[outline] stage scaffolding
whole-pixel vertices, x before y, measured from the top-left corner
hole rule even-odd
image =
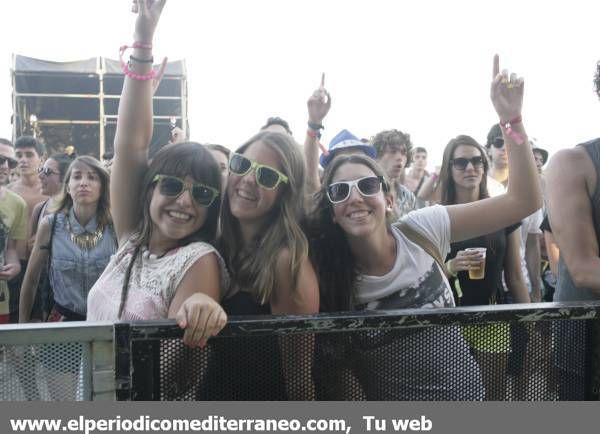
[[[34,135],[46,144],[49,154],[60,151],[69,145],[73,145],[79,154],[100,157],[106,152],[112,152],[119,100],[124,78],[118,61],[100,57],[70,62],[54,62],[13,54],[11,73],[13,92],[13,140],[23,134]],[[171,129],[176,125],[188,133],[187,102],[187,74],[185,60],[168,62],[162,81],[153,98],[154,114],[154,132],[151,144],[151,154],[169,141]]]

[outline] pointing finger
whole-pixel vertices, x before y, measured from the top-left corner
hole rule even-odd
[[[323,88],[324,88],[325,84],[325,74],[323,71],[321,78],[321,82],[320,87]]]
[[[499,72],[500,71],[499,66],[499,55],[497,54],[495,54],[493,60],[493,75],[492,79],[495,79]]]

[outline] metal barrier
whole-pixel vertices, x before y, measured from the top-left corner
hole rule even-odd
[[[113,327],[112,323],[96,324],[81,322],[69,322],[67,323],[19,324],[3,326],[0,332],[0,400],[18,401],[23,400],[50,401],[115,400],[115,379],[113,344]]]
[[[600,395],[600,303],[548,303],[448,309],[357,312],[328,315],[281,317],[276,316],[231,318],[226,328],[203,349],[185,347],[181,341],[182,331],[171,321],[135,323],[55,323],[1,326],[0,331],[0,400],[206,400],[584,400],[598,400]]]
[[[600,372],[599,318],[600,304],[586,303],[546,303],[541,304],[345,313],[332,315],[281,317],[272,316],[231,318],[224,330],[203,349],[185,347],[181,342],[182,331],[171,321],[115,324],[117,400],[489,400],[597,400],[599,396]]]

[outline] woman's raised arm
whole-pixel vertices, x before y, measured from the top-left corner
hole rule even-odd
[[[114,226],[118,238],[120,242],[138,226],[138,209],[141,190],[141,182],[148,165],[148,150],[153,131],[153,112],[152,101],[153,91],[152,46],[153,36],[166,0],[135,0],[132,11],[137,14],[131,56],[128,66],[119,105],[117,124],[114,146],[115,152],[112,168],[110,188]]]
[[[528,141],[521,117],[524,85],[523,79],[504,70],[500,74],[498,56],[494,56],[493,79],[491,86],[491,99],[499,119],[508,154],[509,176],[508,190],[505,194],[492,198],[465,204],[449,206],[447,208],[450,218],[452,242],[468,239],[493,232],[517,222],[530,215],[542,206],[542,197],[540,184],[531,148]]]

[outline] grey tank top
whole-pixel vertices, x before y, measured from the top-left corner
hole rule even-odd
[[[556,301],[572,301],[595,300],[600,300],[600,295],[586,288],[577,288],[574,283],[568,271],[562,256],[560,255],[558,267],[558,276],[557,291],[555,297]],[[592,217],[597,239],[600,246],[600,138],[579,145],[586,150],[595,167],[597,181],[594,194],[591,199],[592,213]],[[576,216],[571,224],[577,224]]]

